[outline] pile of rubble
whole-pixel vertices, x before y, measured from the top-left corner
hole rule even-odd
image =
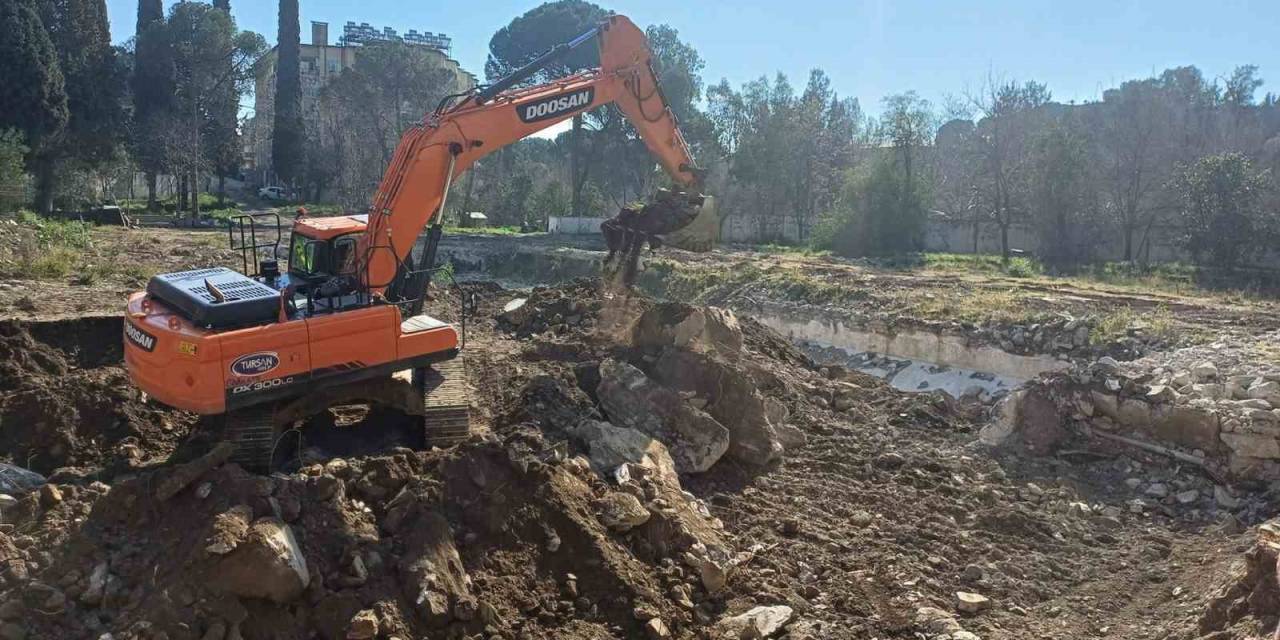
[[[1106,357],[1068,372],[1053,374],[1012,395],[999,419],[983,431],[987,440],[997,444],[1015,432],[1035,450],[1052,450],[1073,433],[1153,449],[1206,468],[1213,476],[1235,480],[1269,480],[1280,478],[1280,367],[1262,364],[1269,359],[1263,351],[1280,337],[1274,333],[1258,337],[1226,336],[1215,342],[1158,354],[1125,363]]]
[[[632,314],[624,342],[605,334],[596,342],[608,355],[570,375],[536,374],[489,432],[447,452],[398,450],[362,459],[334,459],[287,474],[256,476],[229,462],[226,444],[183,464],[132,464],[86,475],[55,468],[49,484],[3,498],[0,519],[0,639],[36,637],[223,640],[276,637],[369,638],[448,637],[452,638],[737,637],[778,635],[792,619],[792,608],[777,604],[728,613],[723,594],[736,572],[763,549],[733,546],[707,504],[682,489],[681,474],[706,472],[722,459],[762,467],[778,462],[787,443],[803,443],[805,435],[785,427],[786,408],[766,400],[756,388],[770,373],[769,356],[751,350],[751,342],[795,358],[781,338],[745,334],[733,315],[719,310],[645,303]],[[506,312],[500,321],[512,331],[550,336],[591,327],[604,314],[599,299],[542,289],[518,323]],[[53,350],[16,330],[9,343],[25,390],[36,369],[52,368],[49,376],[77,370]],[[89,460],[89,450],[118,448],[120,434],[108,431],[100,442],[70,442],[70,459]],[[60,433],[88,418],[66,412],[34,431]]]

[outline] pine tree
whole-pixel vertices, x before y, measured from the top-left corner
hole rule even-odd
[[[162,147],[157,141],[157,132],[173,108],[173,73],[171,53],[166,45],[163,31],[164,17],[162,0],[139,0],[136,25],[135,62],[133,81],[134,116],[133,143],[134,153],[147,177],[148,208],[156,208],[156,176],[165,168]]]
[[[66,142],[60,146],[63,159],[73,158],[90,165],[96,165],[112,157],[124,126],[123,86],[125,81],[117,61],[116,50],[111,46],[105,0],[42,0],[41,5],[42,19],[58,54],[67,92],[69,116]]]
[[[292,184],[299,178],[303,165],[303,150],[304,128],[301,105],[300,48],[300,30],[298,12],[298,0],[279,0],[278,54],[272,148],[272,166],[278,177],[285,183]]]
[[[56,50],[43,24],[33,0],[0,0],[0,23],[6,26],[0,30],[0,59],[5,61],[0,67],[0,129],[15,128],[23,133],[29,147],[28,166],[37,177],[37,187],[43,196],[37,203],[38,208],[48,213],[52,206],[53,167],[48,153],[65,126],[68,118],[67,96]]]
[[[241,143],[237,127],[240,91],[235,82],[227,82],[225,100],[220,104],[214,105],[209,126],[209,141],[212,164],[219,179],[218,194],[220,206],[225,204],[225,178],[235,173],[239,168]],[[230,18],[230,0],[214,0],[213,7],[222,11]],[[227,60],[227,72],[229,76],[234,74],[234,61]]]

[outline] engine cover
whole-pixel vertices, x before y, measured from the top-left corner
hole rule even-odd
[[[222,329],[269,323],[279,318],[280,292],[231,269],[219,267],[163,274],[152,277],[147,286],[147,293],[177,310],[194,324],[203,328]],[[223,300],[219,302],[210,286],[222,295]]]

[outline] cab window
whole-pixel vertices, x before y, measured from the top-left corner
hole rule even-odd
[[[309,275],[317,270],[317,252],[322,243],[314,241],[306,236],[296,234],[292,237],[290,253],[289,271],[303,275]]]

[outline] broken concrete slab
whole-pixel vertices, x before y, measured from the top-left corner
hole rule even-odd
[[[212,570],[209,585],[217,590],[245,598],[263,599],[282,604],[294,602],[311,582],[306,560],[289,526],[277,518],[268,517],[256,520],[250,527],[245,536],[231,552],[220,558]]]
[[[593,504],[600,522],[613,532],[624,533],[649,521],[650,516],[649,512],[636,497],[628,493],[618,492],[613,492],[599,499]]]
[[[632,330],[632,343],[635,347],[657,352],[667,348],[675,348],[698,353],[710,353],[732,360],[737,359],[743,344],[743,334],[737,319],[731,311],[713,307],[698,307],[676,302],[656,304],[638,318]]]
[[[661,441],[666,445],[679,471],[683,473],[695,473],[707,471],[730,447],[730,434],[727,428],[709,414],[689,406],[679,394],[655,382],[638,369],[624,362],[610,359],[601,364],[601,381],[597,391],[601,404],[613,423],[636,429]]]
[[[752,465],[763,466],[781,458],[783,447],[768,417],[769,411],[764,398],[747,375],[731,363],[707,354],[667,348],[649,370],[653,378],[662,384],[706,401],[705,410],[729,431],[730,445],[727,454],[736,460]]]
[[[792,608],[784,605],[776,606],[758,606],[742,614],[722,619],[716,626],[716,631],[719,637],[736,638],[770,638],[778,635],[791,620],[794,613]]]

